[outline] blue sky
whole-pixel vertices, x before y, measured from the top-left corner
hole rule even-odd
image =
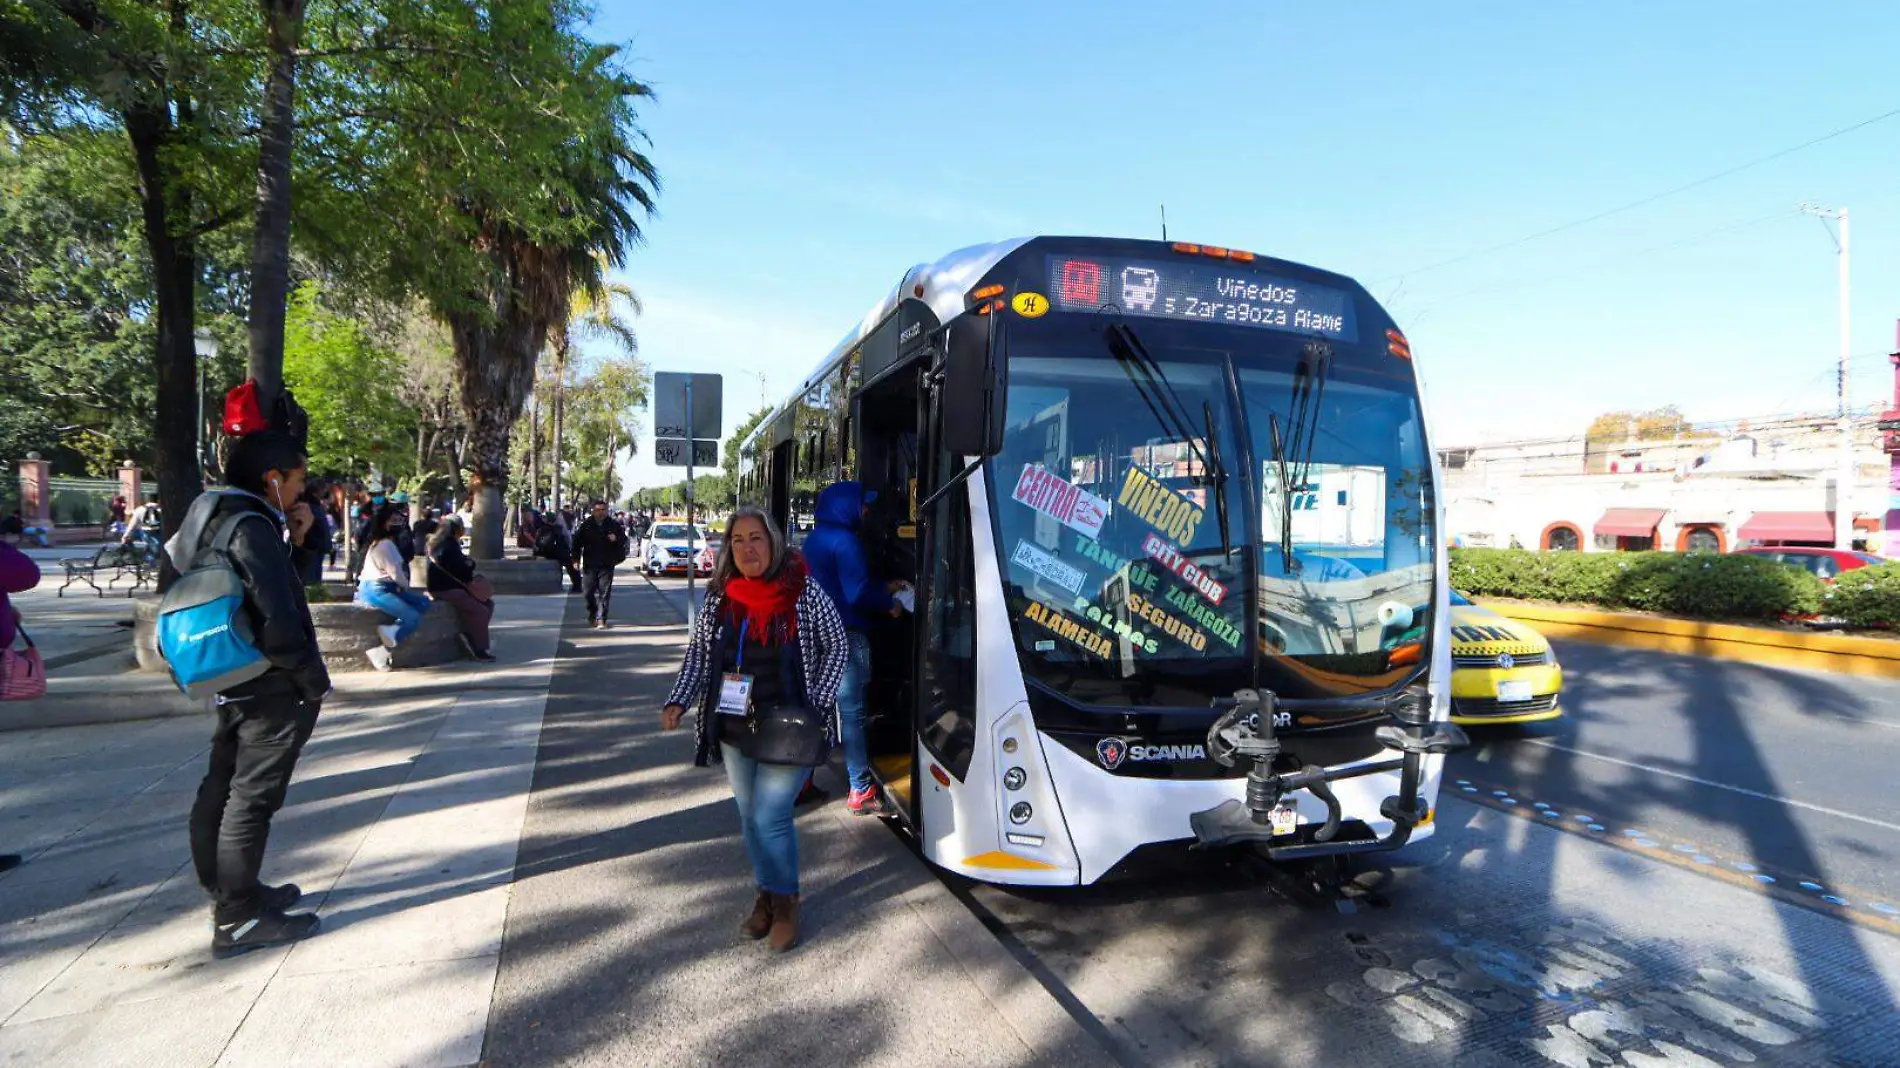
[[[595,33],[628,46],[634,70],[659,92],[643,117],[665,185],[648,240],[623,273],[645,298],[641,355],[656,369],[724,373],[729,429],[766,394],[775,404],[910,266],[972,243],[1037,232],[1158,237],[1158,204],[1166,202],[1172,238],[1222,244],[1338,270],[1365,281],[1411,335],[1435,410],[1439,442],[1578,431],[1599,411],[1674,403],[1701,420],[1833,408],[1837,330],[1836,253],[1821,221],[1796,214],[1802,200],[1852,209],[1854,396],[1863,407],[1889,398],[1900,289],[1900,116],[1593,224],[1447,266],[1423,269],[1701,179],[1900,107],[1900,3],[1633,3],[1039,3],[1020,6],[736,3],[709,5],[606,0]],[[675,480],[649,463],[650,440],[628,470],[636,486]]]

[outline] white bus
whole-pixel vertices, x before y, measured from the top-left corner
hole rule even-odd
[[[1324,860],[1396,848],[1430,835],[1444,753],[1464,740],[1448,723],[1450,666],[1438,482],[1409,345],[1380,306],[1353,279],[1236,250],[1183,243],[1041,236],[966,249],[910,270],[742,446],[740,497],[790,523],[829,481],[855,477],[879,495],[862,532],[879,575],[916,583],[918,612],[875,633],[870,742],[878,777],[929,861],[969,877],[996,883],[1071,885],[1095,882],[1143,846],[1182,841],[1257,849],[1273,860]]]

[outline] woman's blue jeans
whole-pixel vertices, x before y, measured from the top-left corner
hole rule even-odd
[[[720,743],[725,767],[739,811],[742,834],[758,888],[770,893],[786,895],[799,893],[797,843],[794,822],[794,802],[810,772],[807,768],[760,764],[728,744]]]
[[[426,596],[407,590],[386,590],[367,580],[359,585],[356,600],[395,619],[398,645],[409,637],[421,626],[425,614],[432,603]]]

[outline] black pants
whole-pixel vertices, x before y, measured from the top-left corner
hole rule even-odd
[[[590,567],[584,568],[584,586],[588,611],[590,620],[603,620],[607,618],[611,596],[615,569],[611,566]]]
[[[199,881],[214,897],[222,916],[241,915],[254,908],[260,884],[259,876],[273,815],[281,808],[299,756],[315,725],[320,706],[277,691],[218,706],[208,770],[201,784],[190,818],[190,846]]]
[[[561,565],[565,570],[571,582],[572,592],[580,592],[582,588],[582,574],[579,568],[571,561],[561,560]]]

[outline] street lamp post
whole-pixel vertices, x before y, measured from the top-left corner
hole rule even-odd
[[[217,340],[208,331],[200,330],[194,333],[194,349],[198,358],[197,417],[197,454],[201,481],[205,469],[209,467],[205,427],[204,404],[206,368],[209,362],[215,358],[219,348]]]
[[[1829,227],[1830,235],[1836,244],[1839,276],[1839,349],[1837,379],[1837,411],[1841,437],[1834,510],[1834,531],[1835,549],[1851,549],[1853,525],[1852,496],[1857,473],[1853,451],[1853,438],[1849,399],[1851,255],[1849,210],[1845,207],[1835,209],[1804,203],[1800,209],[1805,213],[1838,223],[1838,233]]]

